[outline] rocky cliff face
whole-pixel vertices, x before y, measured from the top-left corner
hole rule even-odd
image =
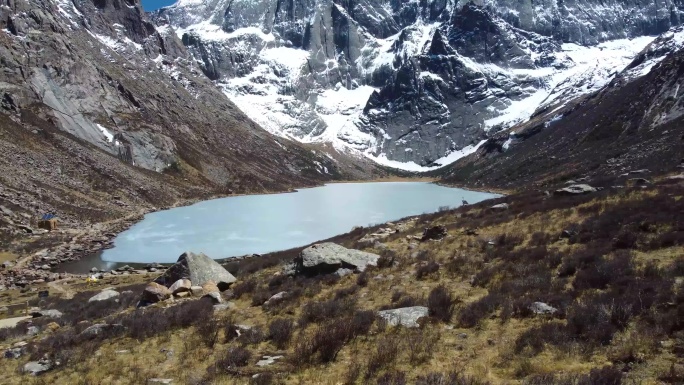
[[[287,139],[276,137],[262,130],[236,107],[204,74],[176,35],[163,33],[149,21],[137,0],[1,0],[0,7],[0,141],[0,208],[0,230],[28,223],[43,213],[56,212],[63,226],[115,218],[140,210],[168,205],[183,199],[209,196],[214,194],[274,191],[318,183],[343,176],[359,177],[316,148],[305,148]]]
[[[562,102],[602,87],[651,40],[640,36],[658,34],[679,23],[682,12],[678,1],[643,2],[639,1],[550,0],[541,2],[498,0],[459,2],[452,0],[415,1],[341,0],[184,0],[151,14],[162,37],[179,37],[204,74],[211,79],[250,117],[272,133],[306,142],[331,142],[338,148],[350,148],[389,164],[412,162],[424,167],[442,163],[470,151],[492,133],[530,117],[538,107]]]
[[[628,179],[684,170],[684,96],[681,91],[684,86],[684,27],[676,27],[658,37],[609,83],[598,92],[562,106],[543,109],[530,120],[494,135],[484,143],[477,152],[440,171],[443,182],[514,189],[522,185],[550,186],[556,183],[580,179],[598,181],[606,177],[618,184],[629,183]]]

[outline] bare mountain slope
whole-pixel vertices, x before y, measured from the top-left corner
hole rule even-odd
[[[277,191],[345,177],[360,178],[370,174],[363,163],[352,168],[341,155],[334,159],[319,148],[308,148],[266,132],[248,118],[196,68],[180,42],[174,36],[162,36],[148,20],[137,0],[3,0],[0,9],[0,58],[3,68],[0,74],[0,148],[4,156],[0,159],[0,205],[7,209],[0,218],[0,227],[17,231],[15,225],[28,222],[43,212],[55,212],[66,222],[109,219],[186,199],[217,194]]]

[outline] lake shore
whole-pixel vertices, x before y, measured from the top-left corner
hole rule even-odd
[[[78,229],[61,229],[50,235],[63,235],[63,241],[54,243],[48,247],[36,251],[17,260],[15,265],[9,269],[0,270],[1,274],[10,276],[13,282],[18,283],[23,287],[68,278],[84,278],[88,273],[70,273],[64,272],[63,266],[85,259],[112,247],[114,238],[134,225],[144,219],[145,215],[152,213],[195,204],[201,202],[230,197],[280,194],[287,192],[298,192],[296,188],[283,191],[266,192],[257,194],[221,194],[207,197],[181,200],[169,206],[146,209],[142,209],[125,217],[110,221],[91,225]],[[315,186],[306,186],[299,189],[311,188],[331,184],[375,183],[392,182],[417,182],[436,183],[436,178],[420,177],[411,178],[403,177],[377,178],[369,181],[340,181],[328,182]]]

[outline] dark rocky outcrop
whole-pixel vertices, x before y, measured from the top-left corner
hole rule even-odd
[[[442,239],[448,235],[447,230],[444,226],[440,225],[432,226],[425,229],[422,234],[421,241],[438,240]]]

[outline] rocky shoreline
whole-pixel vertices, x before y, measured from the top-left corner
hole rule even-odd
[[[45,239],[47,246],[13,261],[0,264],[0,291],[9,290],[19,290],[54,281],[72,278],[85,278],[93,274],[98,274],[104,277],[122,274],[143,274],[165,269],[163,265],[155,263],[149,264],[142,269],[137,269],[125,266],[112,270],[95,269],[83,274],[60,272],[55,271],[62,264],[81,260],[83,258],[113,247],[114,238],[142,220],[146,214],[190,205],[207,200],[238,196],[246,194],[221,194],[208,197],[195,198],[183,200],[169,206],[139,208],[139,210],[117,220],[109,222],[95,223],[84,229],[72,228],[60,228],[51,232],[22,225],[25,236],[34,237],[49,237],[53,239]],[[272,194],[290,192],[296,192],[295,188],[286,191],[266,192],[260,194]],[[252,257],[248,255],[236,259],[242,259]],[[68,240],[59,240],[67,236]]]

